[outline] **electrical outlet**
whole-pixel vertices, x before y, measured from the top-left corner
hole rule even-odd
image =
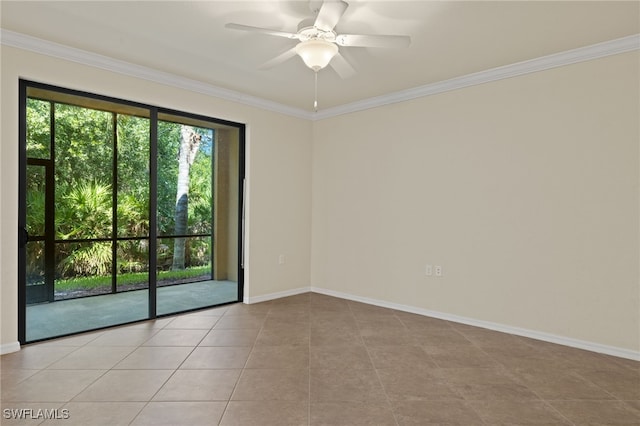
[[[433,269],[432,265],[428,264],[425,268],[425,275],[428,276],[432,276],[433,274]]]
[[[280,254],[282,255],[279,255],[278,263],[281,265],[285,264],[286,262],[286,256],[284,254]]]
[[[442,267],[443,266],[437,265],[435,267],[435,275],[439,277],[442,276],[443,272]]]

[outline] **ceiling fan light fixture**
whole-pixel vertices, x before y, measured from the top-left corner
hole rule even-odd
[[[307,66],[317,72],[327,66],[331,60],[338,52],[338,47],[336,44],[320,39],[312,39],[310,40],[300,42],[295,48],[296,53],[299,55]]]

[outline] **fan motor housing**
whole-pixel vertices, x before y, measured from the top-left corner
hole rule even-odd
[[[333,31],[324,31],[314,26],[315,18],[310,18],[304,20],[299,23],[297,32],[300,41],[305,41],[315,39],[319,39],[330,42],[335,42],[336,38],[336,33]]]

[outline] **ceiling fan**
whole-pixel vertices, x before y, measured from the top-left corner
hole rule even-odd
[[[320,8],[313,7],[320,2],[310,1],[311,11],[317,14],[315,18],[311,18],[301,21],[295,33],[234,23],[226,23],[226,28],[260,33],[273,36],[283,37],[299,41],[295,46],[263,64],[259,67],[264,69],[273,67],[297,55],[301,57],[305,64],[316,73],[316,93],[317,91],[317,72],[330,64],[340,77],[347,78],[355,75],[355,70],[339,52],[339,47],[376,47],[393,48],[408,47],[411,41],[410,37],[405,35],[373,35],[351,34],[337,34],[334,29],[345,12],[349,5],[344,0],[325,0],[320,3]],[[313,104],[317,108],[317,102]]]

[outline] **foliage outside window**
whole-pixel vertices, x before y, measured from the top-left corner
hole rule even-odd
[[[53,214],[55,249],[55,284],[56,298],[108,292],[135,289],[148,286],[150,255],[157,258],[158,285],[174,284],[196,279],[211,279],[213,202],[212,189],[213,156],[216,133],[212,122],[212,127],[187,125],[180,115],[171,115],[172,120],[157,120],[157,194],[151,194],[150,154],[152,122],[149,111],[135,109],[129,114],[126,108],[112,103],[87,100],[78,96],[65,96],[43,90],[35,90],[26,103],[27,166],[26,187],[26,230],[30,236],[27,245],[27,285],[41,285],[45,279],[45,246],[47,238],[47,215]],[[158,236],[156,253],[149,253],[151,215],[155,215]],[[47,186],[53,186],[53,202],[47,207]],[[151,212],[152,196],[156,199],[157,211]],[[53,179],[46,177],[52,171]]]

